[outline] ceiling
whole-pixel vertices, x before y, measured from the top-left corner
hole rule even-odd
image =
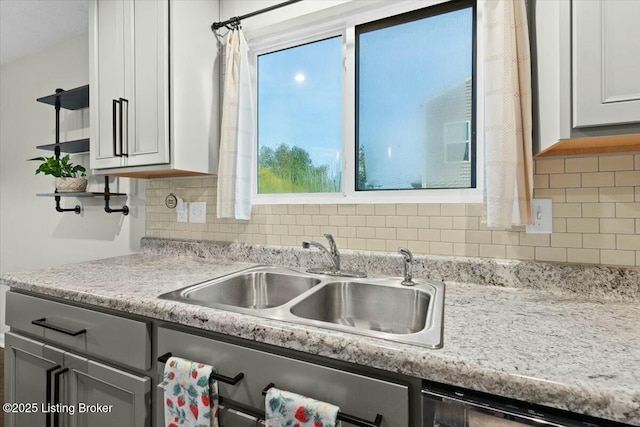
[[[26,55],[40,51],[74,35],[87,31],[88,23],[88,0],[0,0],[0,64],[5,64]]]

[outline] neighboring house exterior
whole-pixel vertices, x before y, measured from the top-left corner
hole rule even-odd
[[[471,157],[472,81],[469,77],[462,82],[444,91],[430,99],[426,104],[426,132],[427,136],[425,169],[422,175],[421,188],[468,188],[471,184]],[[464,111],[460,109],[459,105],[465,105]],[[419,186],[416,181],[413,186]]]

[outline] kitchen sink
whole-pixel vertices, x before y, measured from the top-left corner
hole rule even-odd
[[[224,305],[255,310],[266,309],[282,305],[320,283],[319,279],[300,274],[293,271],[276,267],[261,266],[184,288],[161,296],[161,298],[188,301],[201,305],[215,306]]]
[[[415,280],[415,286],[401,286],[402,278],[353,278],[329,276],[314,274],[277,266],[257,266],[161,295],[160,298],[215,308],[299,324],[363,335],[432,348],[441,348],[443,344],[444,284],[425,280]]]
[[[428,310],[431,297],[429,293],[421,289],[384,286],[361,282],[348,281],[344,282],[329,283],[291,308],[291,313],[302,318],[348,326],[352,328],[383,332],[393,334],[409,334],[418,332],[426,327]]]

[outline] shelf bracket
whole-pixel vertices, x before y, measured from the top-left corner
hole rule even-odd
[[[72,211],[79,215],[81,212],[81,206],[77,205],[73,208],[62,208],[60,205],[60,201],[61,197],[59,196],[55,196],[56,207],[56,211],[61,213],[66,212],[70,212]]]
[[[56,160],[59,160],[60,156],[60,111],[61,107],[59,98],[56,98],[55,105],[55,146],[54,151]],[[55,196],[56,211],[61,213],[65,212],[69,212],[74,211],[78,216],[81,212],[81,208],[80,205],[77,205],[73,208],[62,208],[60,205],[60,196]],[[56,89],[56,94],[65,91],[62,89]]]
[[[110,209],[110,198],[109,177],[105,175],[105,180],[104,197],[105,205],[104,210],[108,213],[116,213],[120,212],[125,216],[129,214],[129,210],[128,206],[124,205],[121,209]]]

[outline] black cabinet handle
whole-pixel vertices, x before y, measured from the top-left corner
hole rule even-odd
[[[49,408],[52,402],[52,394],[51,373],[61,367],[60,365],[56,365],[46,370],[46,393],[45,402],[47,406],[47,409]],[[47,410],[45,417],[45,426],[50,427],[51,423],[51,411]]]
[[[86,328],[74,331],[58,326],[53,325],[49,323],[46,323],[46,318],[37,319],[30,322],[35,325],[40,326],[44,328],[49,329],[66,334],[72,336],[77,336],[87,332]]]
[[[232,385],[235,385],[241,381],[244,377],[244,373],[238,373],[235,377],[230,377],[216,373],[212,372],[211,377],[221,382]],[[172,355],[172,353],[168,352],[157,358],[158,362],[165,364]]]
[[[128,120],[129,116],[128,113],[129,111],[128,100],[123,98],[119,98],[120,106],[120,150],[121,156],[128,157],[129,145],[128,146],[129,138],[129,133]],[[126,144],[127,152],[124,151],[124,137],[126,137]],[[126,111],[124,114],[123,112],[126,105]]]
[[[68,367],[63,369],[59,370],[53,374],[54,379],[53,384],[54,392],[53,403],[54,407],[60,403],[60,392],[59,379],[61,375],[69,371]],[[59,427],[60,423],[60,412],[56,411],[53,417],[53,427]]]
[[[376,414],[376,418],[373,422],[348,414],[342,412],[338,412],[337,419],[357,426],[364,427],[380,427],[383,418],[381,414]],[[262,395],[266,395],[269,389],[275,387],[274,383],[270,383],[262,390]]]
[[[112,118],[113,150],[113,155],[116,157],[121,157],[122,155],[117,153],[117,137],[118,133],[117,128],[117,115],[116,111],[118,106],[120,105],[120,101],[113,99],[112,110]],[[120,115],[120,121],[121,119],[121,113]]]

